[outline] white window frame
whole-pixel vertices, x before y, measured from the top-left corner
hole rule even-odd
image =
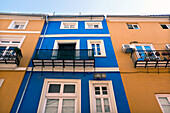
[[[102,40],[87,40],[88,48],[88,49],[92,49],[92,44],[99,44],[100,45],[100,49],[101,53],[100,55],[93,55],[96,57],[106,57],[105,46],[104,45],[104,41]],[[95,48],[96,53],[98,51],[96,49],[98,48]]]
[[[160,24],[160,25],[166,25],[168,29],[170,29],[170,24]],[[161,27],[162,27],[162,26]],[[163,28],[162,28],[163,29]]]
[[[9,47],[16,47],[20,48],[25,39],[26,35],[0,35],[0,47],[4,47],[5,45],[6,48],[3,54],[4,56],[6,52],[7,49],[8,51]],[[3,41],[10,42],[8,43],[3,43]],[[15,41],[19,42],[21,43],[14,43]]]
[[[85,22],[85,29],[103,29],[102,22]],[[94,25],[98,25],[98,28],[95,28]],[[89,28],[89,25],[92,25],[92,28]]]
[[[136,46],[142,46],[142,49],[145,51],[146,50],[144,46],[150,46],[151,48],[151,50],[155,50],[154,46],[152,45],[154,44],[132,44],[135,48],[137,55],[138,58],[140,58],[139,52],[137,50]]]
[[[78,29],[78,22],[61,22],[60,29]],[[64,26],[65,24],[69,26],[69,28],[65,28]],[[71,28],[71,24],[72,25],[76,26],[73,28]]]
[[[4,81],[4,79],[0,79],[0,88],[1,88]]]
[[[89,83],[89,87],[90,103],[90,109],[91,113],[97,113],[96,110],[96,101],[95,97],[100,98],[107,98],[109,99],[110,113],[117,113],[117,108],[115,98],[115,94],[114,96],[112,81],[108,80],[110,81],[100,81],[90,80]],[[103,86],[107,86],[107,91],[108,95],[95,95],[95,87],[93,86],[101,86],[99,87]],[[101,113],[106,113],[103,111],[104,110],[103,106],[104,104],[102,100],[101,102],[102,107],[102,111],[104,112]],[[101,92],[100,90],[100,94],[102,94]]]
[[[50,99],[59,99],[60,103],[59,104],[60,107],[62,107],[62,100],[65,99],[75,99],[75,113],[81,113],[81,80],[79,79],[45,79],[44,81],[43,88],[41,93],[41,97],[40,99],[38,108],[37,113],[44,113],[45,111],[46,104],[47,98]],[[63,91],[63,85],[66,84],[75,84],[75,93],[71,94],[73,93],[65,93],[65,94],[61,92],[59,93],[48,93],[49,85],[50,84],[61,84],[62,88],[61,86],[60,91]],[[61,111],[61,108],[58,107],[59,111]]]
[[[138,24],[129,24],[127,22],[127,25],[128,29],[129,29],[128,25],[132,25],[133,29],[135,29],[134,25],[136,25],[138,28],[139,30],[140,28]]]
[[[168,100],[170,104],[170,98],[170,94],[155,94],[157,100],[161,109],[163,113],[165,113],[165,111],[164,111],[162,106],[158,98],[159,97],[166,97]],[[169,107],[170,105],[169,103]]]
[[[23,29],[23,31],[26,27],[29,21],[23,20],[13,20],[10,24],[7,29],[18,29],[22,30]],[[15,25],[19,24],[18,23],[22,24],[23,25],[25,26],[22,28],[21,27],[17,28],[15,28]]]

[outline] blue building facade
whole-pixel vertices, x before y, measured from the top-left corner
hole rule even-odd
[[[41,113],[43,112],[52,113],[94,113],[100,112],[105,113],[129,113],[130,111],[118,66],[116,59],[107,25],[105,18],[101,15],[97,16],[90,16],[49,16],[47,19],[35,50],[34,54],[30,63],[15,101],[11,111],[12,113],[16,112],[25,113],[32,113],[36,112]]]

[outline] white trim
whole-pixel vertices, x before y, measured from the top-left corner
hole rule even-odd
[[[20,25],[24,25],[24,27],[22,28],[16,28],[19,29],[23,29],[23,31],[26,27],[29,21],[27,20],[13,20],[7,29],[16,29],[14,28],[17,22],[18,23],[24,23]]]
[[[84,72],[84,68],[82,67],[81,69],[81,67],[77,69],[75,67],[75,70],[72,69],[74,68],[68,69],[65,68],[63,71],[63,67],[59,66],[61,67],[57,69],[59,70],[52,68],[52,66],[43,67],[43,68],[39,66],[38,67],[34,67],[33,71],[37,71],[40,72],[42,71],[47,72],[45,71],[54,72]],[[95,68],[90,69],[86,69],[85,67],[85,72],[94,72],[95,69],[95,72],[120,72],[119,67],[97,67],[94,69]],[[32,67],[28,67],[27,70],[27,71],[31,71],[32,69]]]
[[[4,30],[0,30],[0,33],[41,33],[41,31],[12,31]]]
[[[92,49],[92,44],[99,44],[100,45],[100,49],[101,55],[93,55],[96,57],[106,57],[105,46],[104,45],[104,41],[102,40],[87,40],[87,43],[88,49]],[[95,52],[97,52],[97,48],[95,46]]]
[[[61,98],[65,97],[69,98],[73,96],[69,96],[69,94],[66,95],[61,92],[60,93],[63,96],[59,97],[58,95],[52,94],[50,97],[50,93],[48,96],[48,91],[49,85],[50,83],[54,83],[63,84],[61,83],[70,84],[76,84],[75,93],[74,92],[75,96],[74,98],[76,99],[75,104],[75,109],[77,109],[75,113],[81,113],[81,80],[79,79],[45,79],[44,81],[43,88],[41,93],[41,97],[40,99],[38,108],[37,113],[44,113],[45,107],[46,99],[51,97],[52,98],[56,98],[54,97]],[[59,90],[61,91],[61,89]]]
[[[91,113],[96,113],[96,109],[94,108],[96,108],[95,104],[96,106],[95,101],[95,94],[94,85],[99,85],[99,86],[103,85],[107,86],[107,90],[108,92],[107,97],[110,101],[109,100],[110,105],[109,103],[110,107],[110,112],[108,113],[117,113],[117,109],[116,104],[115,97],[113,89],[112,81],[108,80],[110,81],[98,81],[90,80],[89,83],[89,93],[90,97],[89,95],[90,99],[90,109]],[[105,97],[103,94],[103,98]],[[102,113],[104,113],[103,111]]]
[[[61,44],[76,44],[76,48],[74,49],[80,49],[80,40],[55,40],[54,44],[53,49],[58,49],[58,45]]]
[[[0,88],[1,88],[4,81],[4,79],[0,79]]]
[[[78,29],[78,22],[61,22],[60,29]],[[65,28],[64,25],[67,24],[69,28]],[[74,28],[71,28],[71,25],[74,25]]]
[[[164,111],[162,106],[158,98],[161,97],[166,97],[169,102],[170,103],[170,94],[155,94],[157,100],[161,109],[163,113],[168,113]],[[169,103],[169,107],[170,105]]]
[[[110,34],[50,34],[48,35],[44,35],[44,37],[110,37]],[[40,35],[40,37],[43,37],[43,35]]]
[[[8,68],[10,67],[8,65],[10,65],[9,63],[7,66],[7,67],[2,66],[4,67],[0,67],[0,70],[7,70],[20,71],[24,71],[28,69],[25,67],[17,67],[16,63],[14,67],[13,65],[12,68]],[[5,65],[7,64],[3,64]]]
[[[103,29],[102,22],[85,22],[85,29],[98,29]],[[94,25],[98,25],[98,28],[95,28]],[[89,25],[92,25],[92,27],[90,28]]]

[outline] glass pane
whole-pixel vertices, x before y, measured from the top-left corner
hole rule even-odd
[[[100,87],[95,87],[95,90],[100,90]]]
[[[102,87],[102,90],[107,90],[107,87]]]
[[[58,107],[48,106],[46,106],[45,111],[45,113],[58,113]]]
[[[59,102],[59,99],[47,99],[46,105],[56,105],[57,106]]]
[[[94,25],[94,28],[98,28],[98,25]]]
[[[58,84],[50,84],[48,93],[60,93],[60,86],[62,85]]]
[[[95,91],[96,96],[97,95],[100,95],[100,91]]]
[[[62,107],[62,113],[74,113],[75,111],[75,107]]]
[[[1,43],[10,43],[10,41],[1,41]]]
[[[96,98],[96,111],[98,112],[102,112],[101,101],[101,99],[100,98]]]
[[[69,28],[69,25],[64,25],[64,28]]]
[[[88,25],[88,28],[93,28],[93,26],[92,25]]]
[[[3,46],[3,48],[1,45],[0,50],[0,54],[3,54],[6,49],[7,48]]]
[[[103,91],[103,95],[107,95],[107,91]]]
[[[75,99],[63,99],[63,105],[73,105],[74,107],[75,103]]]
[[[170,105],[162,105],[162,107],[164,111],[164,113],[170,113]]]
[[[92,44],[92,48],[95,48],[95,44]]]
[[[145,46],[143,47],[147,50],[152,50],[150,46]]]
[[[70,28],[75,28],[75,25],[70,25]]]
[[[135,29],[139,29],[138,26],[139,25],[133,25]]]
[[[64,85],[64,93],[75,93],[75,85]]]
[[[108,105],[109,103],[109,102],[108,98],[104,98],[104,105]]]
[[[158,97],[159,100],[161,104],[170,104],[168,101],[167,97]]]
[[[106,112],[110,112],[110,108],[109,105],[104,105],[105,111]]]
[[[133,29],[132,25],[128,24],[127,23],[128,29]]]
[[[14,28],[14,29],[18,29],[19,27],[19,25],[15,25]]]
[[[167,29],[169,28],[165,25],[161,25],[161,26],[163,29]]]

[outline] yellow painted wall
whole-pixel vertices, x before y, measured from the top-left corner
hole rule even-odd
[[[159,75],[158,73],[158,69],[152,68],[148,68],[148,72],[146,68],[134,68],[134,64],[131,58],[130,59],[130,54],[126,54],[122,52],[122,44],[128,44],[132,41],[137,41],[141,43],[152,44],[156,48],[154,49],[163,50],[165,49],[165,44],[170,44],[170,29],[162,29],[159,22],[139,22],[135,21],[134,23],[138,23],[140,29],[128,29],[127,27],[127,23],[125,22],[113,22],[107,21],[108,26],[111,37],[112,42],[116,56],[120,70],[121,75],[123,82],[127,98],[129,103],[130,109],[132,113],[160,113],[162,112],[156,99],[155,94],[170,94],[170,68],[165,68],[159,69]]]
[[[0,79],[5,79],[3,84],[1,88],[0,89],[0,113],[9,113],[15,100],[17,93],[21,84],[26,71],[27,70],[21,71],[14,71],[5,70],[7,71],[2,70],[4,71],[0,71]],[[5,33],[0,33],[0,35],[26,35],[25,39],[20,49],[21,49],[23,56],[23,57],[21,60],[19,67],[27,67],[31,59],[36,46],[40,35],[40,33]],[[29,21],[25,30],[15,30],[7,29],[9,25],[12,21],[11,19],[0,19],[0,30],[2,31],[6,30],[4,31],[39,31],[41,32],[42,28],[43,30],[44,20],[29,20]]]
[[[4,71],[0,71],[0,79],[5,79],[0,89],[0,113],[9,113],[12,107],[14,101],[19,89],[21,83],[25,73],[24,71],[16,72]]]

